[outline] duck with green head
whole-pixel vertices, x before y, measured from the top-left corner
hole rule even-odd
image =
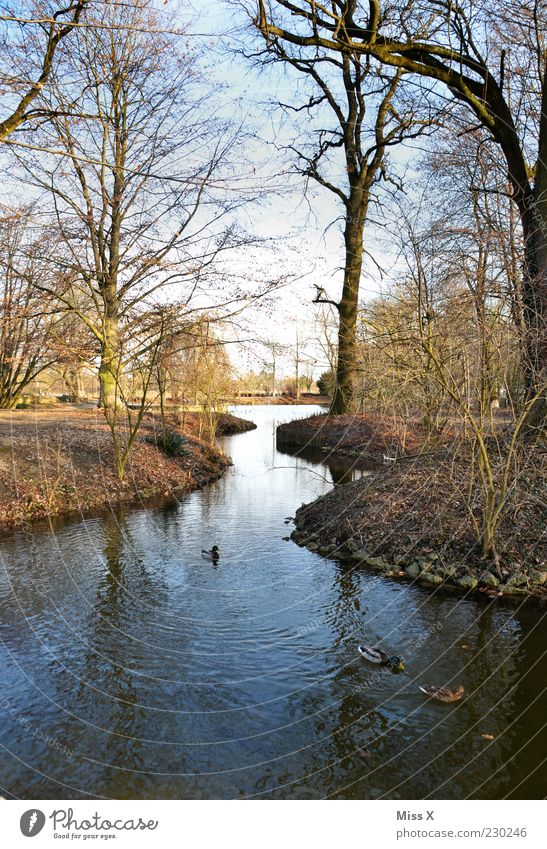
[[[216,562],[220,559],[220,553],[219,549],[217,545],[213,545],[211,550],[202,549],[202,556],[207,557]]]
[[[368,645],[359,645],[358,648],[359,653],[367,660],[372,663],[388,667],[393,671],[401,671],[405,669],[404,665],[399,657],[394,655],[391,655],[379,648]]]

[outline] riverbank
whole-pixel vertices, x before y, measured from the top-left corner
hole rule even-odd
[[[326,414],[318,414],[282,424],[277,429],[277,441],[280,447],[318,447],[326,452],[330,451],[341,456],[356,456],[381,462],[385,457],[407,455],[419,452],[422,448],[427,437],[427,429],[418,423],[413,423],[411,427],[405,420],[376,414],[330,416]]]
[[[321,439],[322,448],[348,455],[376,457],[387,454],[402,457],[399,462],[391,462],[369,476],[336,488],[318,500],[300,508],[295,517],[294,541],[324,555],[331,555],[375,570],[388,577],[417,581],[430,588],[455,587],[462,591],[479,591],[491,596],[523,597],[533,595],[547,600],[547,549],[545,535],[545,454],[530,447],[528,461],[509,496],[497,534],[498,566],[482,559],[469,511],[468,498],[469,460],[465,450],[458,451],[454,444],[439,446],[431,453],[424,449],[423,434],[419,428],[406,431],[404,442],[397,438],[397,426],[391,433],[383,420],[373,417],[338,417],[330,420],[320,416],[278,427],[278,438],[302,439],[302,445]]]
[[[243,405],[280,406],[320,405],[328,407],[330,404],[330,399],[326,396],[311,394],[306,394],[297,399],[294,397],[282,395],[274,396],[238,396],[237,403]]]
[[[120,483],[115,472],[111,435],[105,419],[99,410],[84,410],[66,406],[61,410],[42,410],[6,412],[0,413],[0,531],[4,532],[22,525],[31,520],[90,510],[106,505],[158,495],[183,494],[204,486],[219,478],[232,461],[218,447],[210,444],[206,430],[200,429],[199,416],[195,412],[168,417],[169,432],[175,435],[178,448],[177,456],[170,456],[161,448],[161,428],[158,419],[152,416],[145,418],[129,459],[124,481]],[[252,422],[224,413],[219,417],[216,433],[221,436],[242,433],[255,427]]]

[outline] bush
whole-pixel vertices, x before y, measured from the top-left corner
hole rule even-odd
[[[329,371],[322,373],[317,381],[317,385],[320,393],[325,396],[332,397],[334,390],[336,380],[335,375],[331,369]]]
[[[174,431],[168,431],[164,440],[159,440],[159,445],[166,454],[171,457],[181,457],[188,456],[190,452],[189,447],[189,439]]]

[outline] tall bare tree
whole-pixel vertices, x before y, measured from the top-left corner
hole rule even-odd
[[[365,252],[363,241],[369,207],[379,182],[390,180],[387,156],[389,149],[423,130],[424,122],[418,116],[415,103],[397,98],[403,69],[382,70],[377,62],[355,52],[324,50],[320,42],[309,43],[305,38],[295,38],[283,27],[270,28],[264,7],[260,15],[252,20],[263,37],[265,48],[261,55],[263,63],[281,63],[297,71],[307,81],[306,98],[282,106],[293,113],[304,113],[309,120],[303,134],[306,141],[296,142],[289,147],[297,155],[297,167],[304,176],[328,190],[341,205],[344,247],[342,294],[339,300],[332,300],[321,287],[317,287],[316,303],[330,303],[337,311],[339,323],[335,389],[330,413],[339,414],[356,411],[355,386],[358,368],[356,342],[359,293]],[[298,7],[288,2],[285,10],[293,14]],[[253,3],[243,3],[252,18]]]
[[[72,54],[61,63],[40,102],[52,117],[35,135],[39,154],[19,153],[19,166],[26,180],[41,192],[41,199],[59,231],[64,248],[58,260],[70,273],[70,286],[53,292],[62,308],[78,316],[96,338],[100,351],[99,379],[102,407],[114,407],[121,378],[123,324],[137,304],[154,299],[165,286],[182,286],[189,300],[220,250],[237,243],[236,234],[222,220],[241,199],[220,199],[218,166],[231,142],[222,123],[205,114],[206,98],[198,87],[198,69],[194,52],[182,50],[176,37],[161,33],[152,2],[141,0],[135,4],[108,5],[86,12],[85,25],[74,34]],[[80,303],[89,303],[92,308],[83,310]]]
[[[35,284],[49,275],[47,260],[44,256],[44,236],[32,234],[27,210],[18,210],[0,220],[0,409],[15,409],[22,395],[39,376],[46,369],[56,361],[58,352],[50,332],[55,321],[49,314],[51,305],[41,295]]]
[[[432,83],[432,97],[437,86],[465,105],[485,135],[493,139],[503,153],[514,203],[518,209],[525,242],[525,263],[523,289],[524,314],[527,330],[525,366],[529,398],[538,398],[530,407],[529,425],[544,421],[546,412],[547,358],[547,63],[545,40],[547,8],[538,0],[522,0],[515,16],[513,8],[495,0],[425,0],[419,3],[412,0],[395,4],[374,0],[333,0],[328,4],[307,0],[257,0],[255,22],[266,39],[291,45],[292,49],[317,51],[336,62],[345,57],[366,57]],[[513,67],[512,84],[508,86],[508,68]]]

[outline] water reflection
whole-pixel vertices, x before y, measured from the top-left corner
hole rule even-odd
[[[300,458],[306,461],[310,466],[328,470],[332,483],[336,486],[349,483],[382,468],[381,464],[363,458],[337,455],[333,452],[324,450],[315,446],[307,446],[299,448],[291,448],[277,442],[277,452],[282,455]]]

